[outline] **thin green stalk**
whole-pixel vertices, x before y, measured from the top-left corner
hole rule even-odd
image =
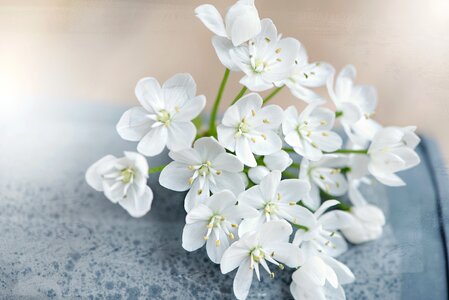
[[[232,105],[236,103],[246,92],[247,91],[247,87],[245,86],[243,86],[243,87],[234,99],[231,104]]]
[[[271,92],[265,99],[264,97],[263,104],[265,104],[270,100],[283,89],[285,85],[282,86],[277,88]]]
[[[149,168],[148,173],[148,174],[152,174],[160,172],[168,165],[160,165],[162,166],[152,167],[154,168]]]
[[[333,153],[350,154],[368,154],[368,149],[357,150],[345,149],[341,149],[333,152],[325,152],[328,153]]]
[[[215,124],[216,118],[218,111],[219,105],[222,98],[225,87],[229,77],[230,71],[229,69],[226,69],[222,80],[219,89],[212,109],[210,118],[209,123],[209,131],[211,136],[216,136],[217,132]]]
[[[292,163],[290,166],[290,167],[299,169],[300,168],[300,164],[298,163]]]
[[[298,177],[293,174],[287,171],[283,171],[285,172],[282,172],[283,177],[290,179],[298,179],[296,178]]]

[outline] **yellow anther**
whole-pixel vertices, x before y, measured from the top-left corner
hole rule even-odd
[[[327,121],[325,120],[321,120],[320,123],[322,125],[326,125],[327,123]]]
[[[277,199],[278,201],[281,200],[282,196],[279,192],[277,195]]]
[[[251,141],[254,143],[256,143],[256,139],[254,137],[250,139],[252,140]]]
[[[202,189],[199,189],[197,193],[199,195],[201,195],[203,191]]]
[[[278,265],[279,269],[283,270],[285,268],[283,264],[280,264]]]
[[[307,137],[310,137],[312,133],[313,132],[309,131],[307,133]]]
[[[330,135],[326,132],[322,132],[322,136],[326,137]]]
[[[277,48],[275,51],[276,53],[280,53],[282,49],[281,48]]]
[[[318,148],[318,147],[315,143],[311,143],[311,144],[314,148]]]
[[[217,172],[216,170],[216,175],[221,175],[222,171],[218,170]]]
[[[263,119],[263,123],[268,124],[270,124],[270,121],[267,119]]]
[[[280,58],[275,59],[279,62],[282,62],[282,59]]]
[[[211,228],[213,228],[213,224],[211,223],[207,224],[206,227],[210,229]]]
[[[207,166],[209,166],[209,167],[213,164],[209,161],[206,162]]]
[[[265,37],[266,42],[269,43],[271,40],[269,37]]]
[[[219,247],[221,243],[220,244],[220,240],[217,240],[215,241],[216,247]]]
[[[187,167],[189,170],[194,170],[195,168],[195,167],[191,165]]]
[[[239,225],[234,223],[230,225],[234,228],[237,228],[238,226]]]
[[[270,273],[270,278],[274,279],[273,278],[275,277],[275,273],[273,272]]]
[[[256,114],[255,110],[251,110],[251,113],[253,117],[257,115]]]
[[[204,240],[208,240],[209,238],[209,236],[204,236],[204,238],[203,236]]]
[[[175,111],[177,112],[181,111],[180,110],[179,106],[175,106]]]
[[[265,134],[261,134],[262,138],[265,140],[267,140],[267,136]]]
[[[290,200],[289,205],[292,206],[296,205],[296,202],[292,201],[291,202]]]
[[[229,235],[228,235],[231,240],[235,240],[233,239],[235,238],[233,233],[231,233],[233,232],[229,233]]]
[[[270,256],[273,257],[274,257],[275,253],[274,251],[272,252],[271,252]]]
[[[192,185],[194,180],[193,176],[192,178],[191,176],[188,181],[190,186],[191,185]]]

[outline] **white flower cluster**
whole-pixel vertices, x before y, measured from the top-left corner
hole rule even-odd
[[[336,77],[332,65],[322,62],[309,63],[305,47],[294,38],[283,38],[270,19],[260,19],[253,0],[240,0],[229,8],[224,20],[213,5],[202,5],[195,10],[197,16],[215,35],[211,42],[226,71],[210,115],[209,127],[198,125],[206,101],[205,96],[196,96],[196,85],[190,74],[176,74],[161,86],[155,78],[145,78],[139,81],[135,93],[141,105],[125,112],[117,125],[117,130],[122,139],[138,142],[137,152],[125,152],[123,159],[108,155],[91,166],[86,174],[86,180],[95,190],[104,191],[107,198],[123,207],[134,217],[141,217],[150,210],[153,194],[147,184],[148,173],[160,172],[159,183],[172,191],[186,192],[184,206],[187,213],[181,246],[188,251],[194,251],[206,245],[207,254],[213,263],[219,264],[223,274],[238,268],[233,287],[237,299],[246,299],[255,273],[260,281],[260,267],[273,278],[277,269],[294,268],[290,289],[294,299],[346,299],[342,286],[354,280],[353,272],[335,258],[347,249],[347,241],[361,243],[380,238],[385,221],[383,212],[364,198],[359,186],[372,183],[374,179],[388,186],[406,185],[396,173],[415,166],[421,161],[414,149],[419,142],[414,127],[383,127],[372,119],[377,105],[377,96],[374,87],[355,83],[356,71],[352,65],[345,66]],[[216,125],[217,112],[230,71],[243,72],[241,91],[224,113],[220,125]],[[301,111],[292,106],[284,110],[279,106],[266,104],[285,86],[294,96],[305,102],[306,108]],[[149,157],[161,154],[166,147],[172,162],[165,166],[149,168],[144,155]],[[312,89],[318,87],[326,87],[329,95],[324,97]],[[336,121],[341,125],[344,139],[333,129]],[[335,111],[323,106],[328,97],[334,103]],[[264,99],[257,92],[271,89],[271,93]]]

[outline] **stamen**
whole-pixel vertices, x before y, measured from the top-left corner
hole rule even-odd
[[[277,48],[275,51],[276,54],[277,52],[277,54],[281,52],[282,49],[281,48]]]
[[[270,124],[270,121],[267,119],[263,119],[263,123],[268,124]]]
[[[235,237],[233,233],[231,231],[228,235],[231,240],[234,240]]]
[[[267,136],[265,134],[261,134],[262,138],[265,140],[267,140]]]
[[[296,202],[292,201],[288,203],[290,204],[288,205],[292,206],[296,205]]]
[[[252,116],[255,117],[256,116],[256,112],[253,110],[251,110]]]
[[[265,37],[265,41],[268,43],[272,40],[268,37]]]
[[[234,228],[237,228],[238,226],[238,224],[233,223],[230,225]]]
[[[216,247],[219,247],[221,243],[220,240],[217,240],[215,241]]]

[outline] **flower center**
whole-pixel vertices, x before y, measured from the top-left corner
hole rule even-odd
[[[241,122],[239,124],[237,128],[237,133],[236,131],[235,137],[239,137],[250,132],[250,128],[248,123],[247,122],[245,118],[243,118]]]
[[[267,65],[267,63],[260,59],[256,59],[253,64],[253,71],[256,73],[262,73],[265,69]]]
[[[277,209],[277,204],[273,202],[269,201],[271,202],[266,203],[265,207],[264,208],[264,212],[265,214],[269,214],[270,215],[275,213]]]
[[[129,167],[122,170],[121,169],[122,182],[126,184],[127,184],[133,180],[135,174],[134,170],[130,167]]]
[[[250,253],[251,257],[251,258],[254,262],[258,263],[263,259],[265,258],[265,253],[262,251],[260,246],[256,246],[256,247],[252,249]]]
[[[157,116],[157,121],[161,122],[162,123],[167,126],[170,125],[171,120],[171,116],[169,112],[167,110],[163,109],[161,110],[160,110]]]
[[[210,173],[211,162],[210,161],[206,161],[208,162],[202,164],[198,170],[198,172],[200,176],[209,175]]]

